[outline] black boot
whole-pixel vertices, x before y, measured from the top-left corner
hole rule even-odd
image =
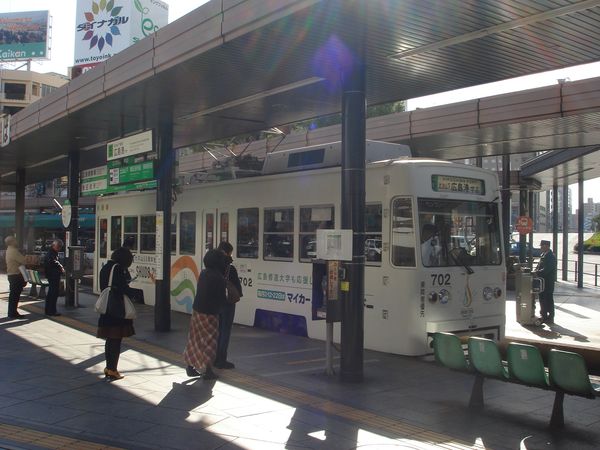
[[[187,376],[192,377],[199,377],[203,375],[197,371],[193,366],[188,365],[186,369],[186,372]]]

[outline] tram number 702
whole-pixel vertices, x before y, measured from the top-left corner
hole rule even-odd
[[[253,282],[252,278],[243,277],[239,277],[240,283],[244,286],[252,287],[253,286]]]
[[[437,285],[442,286],[446,286],[451,285],[450,279],[451,277],[449,273],[440,273],[438,274],[431,274],[432,284],[433,286]]]

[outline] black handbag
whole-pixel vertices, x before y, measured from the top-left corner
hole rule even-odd
[[[226,284],[226,289],[227,303],[232,304],[239,302],[241,297],[240,293],[235,285],[229,279],[229,274],[230,270],[228,266],[225,276]]]

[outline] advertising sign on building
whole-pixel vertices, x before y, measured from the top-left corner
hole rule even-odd
[[[0,116],[0,131],[1,135],[0,140],[0,146],[3,147],[10,143],[10,131],[11,115],[7,114],[3,114],[5,115]]]
[[[14,61],[36,59],[48,59],[49,11],[29,11],[31,12],[0,13],[0,61]]]
[[[93,67],[154,32],[168,23],[168,6],[165,2],[158,0],[78,0],[76,12],[74,65],[85,69]]]

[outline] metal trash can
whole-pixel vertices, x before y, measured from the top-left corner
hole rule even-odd
[[[531,326],[542,326],[542,319],[535,316],[535,303],[538,296],[544,289],[544,279],[535,276],[527,265],[514,264],[515,281],[516,303],[516,321],[522,325]]]

